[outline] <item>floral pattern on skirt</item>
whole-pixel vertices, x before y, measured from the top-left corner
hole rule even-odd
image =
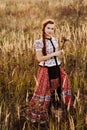
[[[34,93],[31,100],[30,99],[29,106],[29,112],[30,118],[32,122],[40,121],[44,121],[47,120],[48,116],[48,110],[50,102],[51,96],[51,90],[49,78],[48,69],[47,67],[39,67],[38,70],[37,76],[37,80]],[[61,96],[64,103],[66,105],[71,104],[69,105],[73,106],[73,103],[71,98],[71,94],[70,83],[67,75],[64,70],[60,67],[61,84]],[[52,82],[53,86],[57,84],[58,82],[56,79],[53,84],[53,80]]]
[[[39,67],[37,77],[37,85],[35,86],[35,90],[32,98],[29,104],[29,110],[31,121],[35,122],[36,121],[41,120],[39,121],[43,120],[42,121],[47,119],[48,110],[50,99],[50,94],[51,96],[50,91],[50,87],[49,80],[48,71],[47,67]]]

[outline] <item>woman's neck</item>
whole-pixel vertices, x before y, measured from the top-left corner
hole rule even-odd
[[[46,36],[45,39],[52,39],[52,36]]]
[[[51,39],[53,37],[51,36],[47,34],[48,35],[45,35],[46,40],[47,39]]]

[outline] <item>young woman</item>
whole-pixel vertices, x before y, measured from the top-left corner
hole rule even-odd
[[[52,19],[48,19],[43,22],[42,32],[42,36],[41,39],[36,40],[34,44],[34,45],[36,52],[37,59],[39,62],[39,66],[37,76],[37,80],[34,93],[32,98],[29,103],[29,110],[31,122],[38,122],[43,123],[46,121],[49,114],[47,113],[50,113],[50,108],[52,103],[53,105],[55,110],[58,109],[60,101],[64,103],[67,107],[68,104],[72,106],[73,106],[73,104],[71,98],[71,92],[70,87],[69,80],[66,73],[64,71],[61,67],[61,62],[59,59],[60,56],[64,54],[63,50],[59,50],[58,45],[58,41],[53,35],[55,31],[55,24],[53,20]]]

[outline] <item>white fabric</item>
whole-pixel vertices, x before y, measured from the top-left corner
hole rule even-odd
[[[43,38],[39,39],[34,42],[34,46],[37,52],[38,51],[42,51],[43,46],[43,42],[42,39]],[[46,54],[54,53],[53,52],[53,48],[52,44],[49,39],[46,39]],[[45,61],[45,66],[52,67],[50,66],[55,66],[56,65],[54,57],[51,58]],[[53,43],[55,47],[55,51],[58,51],[58,40],[53,37],[52,40]],[[62,64],[61,63],[61,62],[58,57],[56,57],[58,65]],[[42,62],[39,63],[39,65],[43,66],[44,64],[43,60]]]

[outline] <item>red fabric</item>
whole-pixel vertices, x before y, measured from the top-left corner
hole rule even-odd
[[[63,68],[60,67],[60,71],[61,81],[61,93],[62,91],[61,96],[62,98],[65,105],[71,104],[69,105],[72,106],[73,106],[72,96],[71,93],[70,82],[68,77],[66,73],[63,69]]]
[[[50,86],[49,82],[48,69],[45,67],[39,67],[37,77],[37,82],[36,84],[34,93],[32,98],[29,104],[29,109],[30,109],[29,111],[31,118],[33,121],[36,120],[34,121],[39,120],[46,120],[47,118],[47,113],[50,100]]]
[[[60,85],[59,78],[54,78],[56,79],[51,79],[50,82],[51,84],[50,91],[54,91],[56,88],[56,91],[59,86],[60,88]]]
[[[34,93],[32,98],[29,104],[29,112],[32,120],[34,121],[39,120],[43,120],[47,119],[48,105],[49,107],[50,98],[51,94],[50,91],[51,91],[49,79],[48,71],[47,67],[39,67],[37,75],[37,82],[36,84]],[[71,94],[70,83],[67,75],[63,69],[61,68],[60,68],[61,84],[61,94],[64,104],[67,105],[70,103],[71,107],[73,104],[73,103],[71,99]],[[55,85],[57,82],[58,81],[55,81]]]

